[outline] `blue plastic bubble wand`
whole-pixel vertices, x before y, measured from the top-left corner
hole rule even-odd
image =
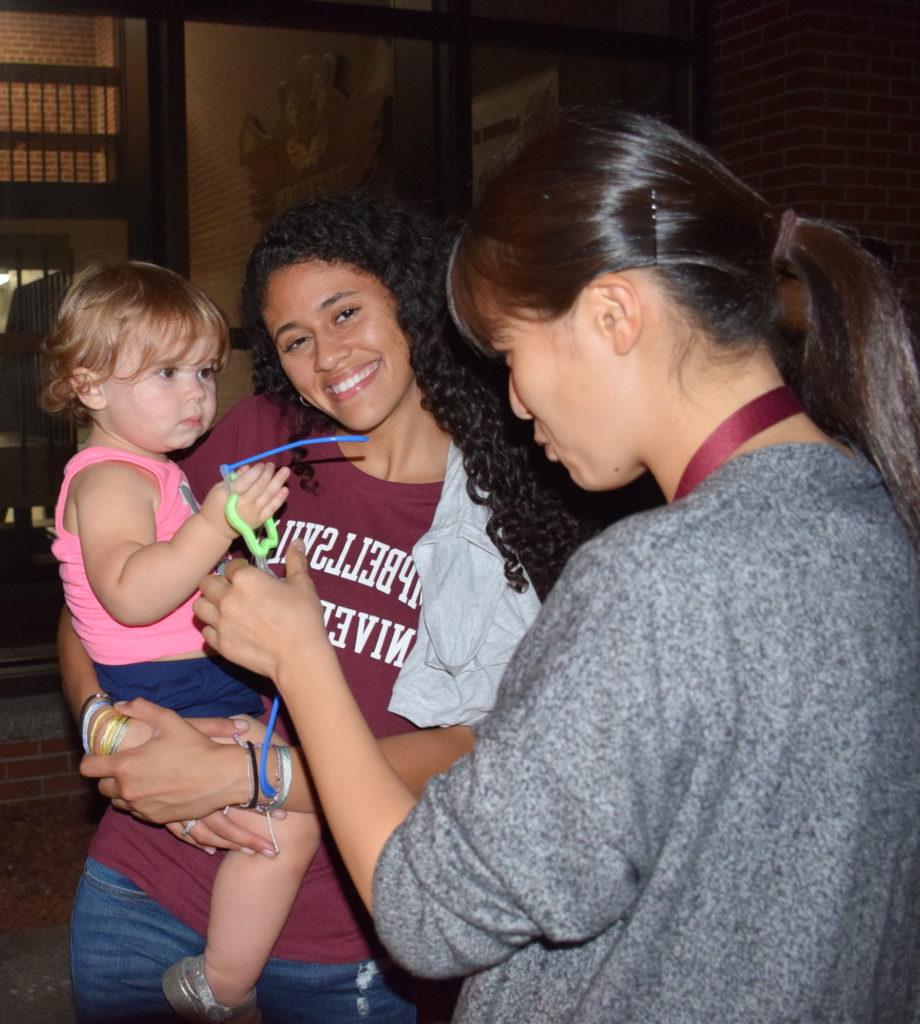
[[[253,530],[240,516],[237,510],[239,495],[231,492],[225,506],[225,516],[230,524],[243,538],[258,568],[274,575],[268,565],[267,556],[278,544],[277,524],[270,516],[264,523],[265,536],[259,539]],[[348,442],[366,442],[369,438],[364,435],[342,435],[305,439],[289,443],[219,467],[222,478],[226,481],[234,478],[236,470],[245,465],[294,448],[325,443]],[[278,792],[267,782],[267,760],[271,737],[279,710],[281,700],[275,695],[266,726],[259,768],[259,783],[263,792],[270,798],[274,798]]]

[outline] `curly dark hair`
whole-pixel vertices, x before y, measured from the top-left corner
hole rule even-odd
[[[286,376],[262,318],[270,275],[289,266],[314,261],[345,264],[375,276],[395,298],[397,323],[410,341],[410,361],[423,397],[422,404],[462,453],[470,498],[490,510],[487,533],[504,558],[504,574],[514,590],[526,589],[525,569],[541,598],[551,588],[572,550],[596,529],[595,524],[575,510],[567,483],[540,459],[526,429],[512,415],[505,400],[507,377],[504,369],[481,358],[463,342],[446,313],[445,273],[452,240],[446,228],[421,211],[394,200],[360,192],[330,198],[308,199],[279,216],[266,230],[250,254],[241,293],[241,321],[252,353],[254,388],[298,414],[298,431],[327,430],[332,422],[324,413],[299,403],[299,394]],[[292,464],[304,488],[315,486],[306,448],[300,451]]]

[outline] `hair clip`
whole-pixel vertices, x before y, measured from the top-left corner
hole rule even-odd
[[[788,261],[793,236],[798,223],[798,216],[792,208],[787,208],[782,215],[776,240],[772,253],[773,261]]]
[[[652,262],[657,265],[658,260],[657,219],[658,206],[657,205],[657,194],[655,189],[652,189],[650,199],[651,234],[652,246]]]

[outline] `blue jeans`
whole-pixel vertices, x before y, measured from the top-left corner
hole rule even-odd
[[[175,1024],[178,1019],[160,990],[163,970],[184,956],[201,954],[205,941],[120,873],[90,858],[86,863],[76,896],[71,923],[71,971],[77,1024],[167,1024]],[[340,964],[305,963],[273,958],[267,963],[256,989],[264,1024],[415,1024],[415,1006],[392,988],[374,961]]]

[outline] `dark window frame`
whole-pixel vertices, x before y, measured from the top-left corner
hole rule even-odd
[[[472,16],[469,0],[432,0],[431,12],[310,0],[275,0],[269,5],[237,0],[0,0],[0,10],[113,16],[125,19],[122,47],[124,69],[125,157],[121,211],[128,217],[129,254],[189,272],[189,252],[186,153],[184,23],[188,21],[303,29],[424,40],[436,46],[434,91],[438,206],[444,215],[460,215],[468,208],[472,158],[471,121],[471,53],[476,44],[509,45],[575,54],[667,63],[671,74],[673,106],[682,94],[678,71],[686,71],[689,78],[689,129],[700,141],[709,141],[709,88],[711,57],[710,0],[694,0],[692,33],[688,36],[665,36]],[[52,204],[41,208],[59,217],[69,198],[65,186],[45,186],[59,190]],[[17,190],[0,184],[0,207],[9,208]],[[91,216],[111,216],[115,200],[87,213]],[[19,215],[33,204],[13,205]]]

